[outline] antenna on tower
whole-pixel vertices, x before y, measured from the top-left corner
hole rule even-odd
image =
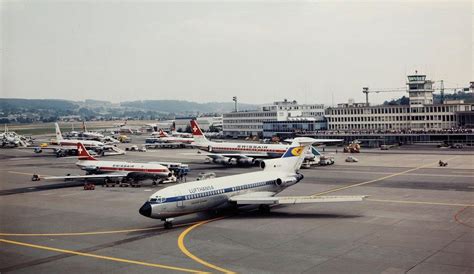
[[[444,104],[445,100],[444,89],[444,81],[442,80],[440,80],[440,90],[441,100],[441,104]]]

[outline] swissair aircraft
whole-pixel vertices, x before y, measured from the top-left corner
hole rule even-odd
[[[165,221],[164,228],[172,228],[172,218],[196,212],[242,205],[258,205],[262,211],[269,211],[270,205],[283,204],[361,201],[367,196],[275,196],[280,192],[302,180],[304,175],[298,173],[305,156],[315,139],[307,138],[296,138],[294,142],[288,147],[281,158],[277,159],[264,160],[261,164],[261,171],[191,182],[184,184],[167,187],[151,195],[139,210],[140,215]]]
[[[159,138],[153,138],[154,141],[159,143],[178,144],[190,144],[194,142],[194,138],[180,137],[171,136],[169,135],[161,129],[159,129],[158,134]],[[152,139],[147,139],[150,140]]]
[[[56,140],[52,142],[53,146],[41,147],[37,147],[33,150],[37,153],[41,153],[43,150],[48,149],[53,150],[56,154],[56,156],[60,157],[68,155],[75,155],[77,150],[77,143],[82,143],[87,149],[91,149],[100,154],[103,154],[104,150],[112,150],[116,152],[116,154],[124,154],[124,151],[110,145],[106,145],[103,143],[98,141],[90,140],[68,139],[64,139],[58,124],[55,122],[55,128]]]
[[[44,177],[45,180],[70,179],[86,179],[90,178],[99,179],[103,178],[107,184],[113,178],[119,178],[123,181],[133,180],[135,182],[142,180],[149,179],[153,180],[154,185],[158,180],[167,178],[172,176],[172,174],[168,168],[160,164],[152,163],[139,163],[131,162],[109,161],[99,161],[90,155],[82,143],[77,143],[78,159],[80,160],[75,164],[83,170],[86,171],[86,175],[56,176]]]
[[[191,127],[195,141],[192,144],[200,149],[209,152],[205,155],[213,160],[213,162],[219,164],[230,164],[235,163],[241,165],[254,165],[257,161],[258,158],[277,158],[283,155],[284,152],[288,149],[289,145],[285,144],[267,144],[245,143],[238,143],[216,142],[210,141],[206,138],[195,120],[191,120]],[[315,157],[320,156],[320,153],[313,147],[305,154],[306,160],[314,160]],[[327,139],[313,139],[315,143],[322,143],[329,142]],[[342,140],[330,140],[330,142],[336,142]]]
[[[3,133],[0,133],[0,147],[27,147],[32,144],[31,143],[31,138],[27,138],[23,136],[16,133],[17,132],[8,131],[7,125],[5,123],[5,129]]]
[[[77,135],[80,136],[81,136],[87,139],[94,140],[100,140],[104,138],[104,135],[102,134],[101,133],[88,131],[84,120],[82,123],[82,130],[84,130]]]

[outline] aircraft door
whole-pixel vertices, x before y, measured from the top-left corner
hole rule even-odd
[[[180,191],[175,191],[175,194],[177,198],[176,205],[179,208],[183,208],[184,206],[184,197],[181,193]]]
[[[208,146],[208,151],[211,152],[212,152],[213,148],[212,150],[212,146]]]

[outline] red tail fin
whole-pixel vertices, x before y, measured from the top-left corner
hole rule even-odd
[[[78,155],[79,160],[97,160],[89,154],[87,150],[82,143],[77,143],[77,147]]]
[[[161,137],[166,137],[169,135],[166,133],[161,129],[159,131],[160,138]]]
[[[195,121],[197,120],[191,120],[191,128],[193,136],[203,136],[203,134],[197,122]]]

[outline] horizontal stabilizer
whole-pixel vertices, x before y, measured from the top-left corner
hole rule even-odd
[[[248,195],[238,195],[230,198],[230,201],[235,202],[242,205],[247,204],[247,205],[254,204],[264,204],[268,205],[279,204],[296,204],[313,203],[336,202],[351,202],[360,201],[364,200],[367,196],[272,196],[274,197],[263,196],[259,197],[255,195],[250,196]]]

